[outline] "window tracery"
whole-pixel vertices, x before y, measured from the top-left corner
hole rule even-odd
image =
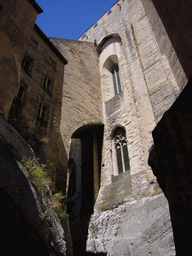
[[[129,158],[128,154],[127,141],[125,130],[121,127],[119,127],[115,130],[114,137],[114,142],[116,153],[117,165],[118,169],[118,173],[120,174],[126,171],[129,171],[130,169]]]

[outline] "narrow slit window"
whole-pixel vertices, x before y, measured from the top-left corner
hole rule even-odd
[[[36,126],[43,127],[47,127],[48,121],[47,122],[48,107],[46,106],[41,102],[39,102],[39,104],[37,114]]]
[[[49,78],[50,77],[44,76],[43,81],[43,85],[42,86],[45,91],[52,96],[53,85],[53,81]]]
[[[25,92],[25,86],[22,84],[21,83],[18,91],[18,92],[13,101],[13,107],[16,112],[19,113],[22,107],[23,103],[24,96]]]
[[[27,55],[26,54],[22,62],[21,67],[28,75],[31,75],[33,66],[33,59],[31,58]]]
[[[117,64],[116,64],[112,66],[112,70],[111,71],[113,78],[114,91],[115,95],[119,94],[121,91],[122,90],[121,87],[119,72],[119,69]]]

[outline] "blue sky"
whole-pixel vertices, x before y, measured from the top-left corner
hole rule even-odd
[[[116,0],[36,0],[39,6],[43,9],[43,13],[38,15],[36,22],[37,24],[46,35],[48,37],[56,37],[68,39],[72,39],[76,40],[90,27],[107,11],[110,11],[110,7],[118,1]]]

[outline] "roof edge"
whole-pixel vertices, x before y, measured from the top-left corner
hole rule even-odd
[[[43,12],[42,8],[37,4],[35,0],[28,0],[28,1],[34,8],[38,13],[39,14]]]
[[[34,26],[34,30],[39,34],[44,41],[53,51],[59,58],[64,64],[65,66],[68,62],[60,52],[49,39],[37,25],[36,23]]]

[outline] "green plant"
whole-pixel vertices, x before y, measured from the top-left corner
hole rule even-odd
[[[39,193],[45,192],[49,190],[50,185],[53,185],[51,179],[47,174],[47,170],[44,168],[38,165],[32,160],[31,159],[27,160],[23,159],[22,162],[26,169],[27,169],[29,181],[34,185],[38,192]],[[63,206],[62,201],[67,197],[61,193],[63,192],[56,192],[56,193],[52,195],[48,195],[47,202],[49,201],[50,207],[49,205],[48,209],[44,212],[43,217],[48,216],[50,211],[57,214],[60,218],[67,216],[67,215],[66,211],[62,209]]]
[[[55,213],[61,218],[65,218],[63,217],[68,216],[65,210],[63,209],[62,208],[62,202],[64,198],[65,200],[66,196],[61,193],[63,192],[58,192],[54,194],[51,198],[51,203],[52,205],[51,210]]]
[[[49,138],[48,137],[44,137],[40,139],[40,142],[45,143],[43,144],[48,144],[49,142]]]
[[[32,184],[36,187],[37,190],[40,194],[43,190],[44,191],[46,192],[48,189],[48,185],[51,185],[52,183],[51,179],[47,176],[47,174],[46,170],[42,167],[37,165],[34,161],[30,159],[26,161],[27,160],[23,159],[22,162],[26,169],[27,169],[28,173],[28,178]]]
[[[64,218],[64,217],[68,216],[67,212],[64,210],[61,209],[56,212],[60,218]]]
[[[63,195],[62,192],[58,192],[54,194],[51,199],[51,203],[53,206],[54,207],[58,208],[59,210],[62,206],[62,200],[66,198],[67,197]]]

